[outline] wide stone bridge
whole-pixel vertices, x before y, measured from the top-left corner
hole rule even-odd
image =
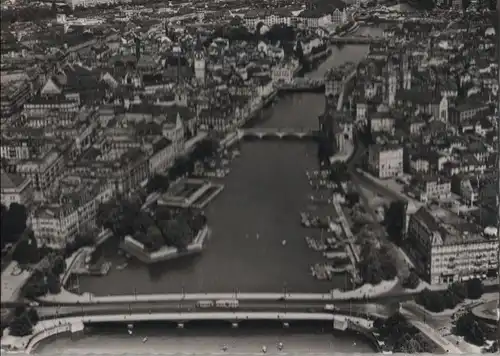
[[[324,78],[305,78],[299,77],[301,78],[295,78],[290,82],[282,82],[278,81],[275,86],[279,90],[309,90],[320,89],[324,87],[325,83]]]
[[[311,129],[289,128],[248,128],[244,129],[238,129],[238,136],[240,139],[245,138],[272,139],[316,139],[319,135],[319,131]]]
[[[332,36],[329,40],[331,44],[338,44],[342,45],[353,44],[370,44],[381,43],[385,40],[384,39],[380,37],[360,36]]]

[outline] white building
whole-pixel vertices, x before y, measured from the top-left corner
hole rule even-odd
[[[368,168],[377,178],[389,178],[403,174],[403,147],[395,145],[385,145],[375,144],[370,146],[368,160]]]
[[[71,177],[70,180],[64,182],[59,201],[57,201],[42,205],[35,209],[31,217],[32,229],[38,245],[40,246],[44,245],[53,248],[64,248],[68,243],[73,241],[85,228],[95,226],[95,221],[98,209],[100,203],[105,202],[112,198],[113,194],[113,186],[110,184],[100,184],[96,181],[84,180],[77,177]]]
[[[0,202],[8,208],[12,203],[16,203],[24,205],[28,205],[31,201],[33,192],[32,191],[31,182],[29,178],[22,177],[18,175],[5,173],[2,169],[1,171],[0,192]]]
[[[495,236],[490,236],[482,232],[479,227],[469,222],[452,212],[436,206],[424,206],[410,217],[408,232],[406,236],[409,256],[413,261],[418,272],[425,277],[430,284],[447,283],[474,278],[483,278],[496,274],[498,267],[497,255],[499,243]]]

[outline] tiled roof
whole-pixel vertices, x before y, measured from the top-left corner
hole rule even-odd
[[[25,182],[25,178],[15,174],[11,174],[7,173],[2,170],[1,173],[0,186],[2,190],[7,189],[14,189],[18,187],[24,183]]]

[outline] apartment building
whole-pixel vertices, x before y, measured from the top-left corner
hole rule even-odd
[[[408,246],[408,253],[419,273],[431,284],[447,283],[474,278],[484,278],[495,275],[498,267],[497,254],[499,244],[496,238],[483,233],[477,226],[469,222],[452,212],[437,206],[424,206],[410,217],[408,232],[405,238]]]
[[[108,201],[113,195],[113,186],[108,182],[95,179],[83,179],[79,177],[66,177],[60,184],[59,196],[52,201],[38,207],[33,213],[31,217],[32,229],[39,245],[44,245],[53,248],[63,248],[69,243],[74,241],[78,234],[89,228],[95,227],[99,204]]]
[[[484,114],[488,113],[489,109],[489,105],[484,103],[466,103],[468,104],[463,104],[456,107],[452,107],[448,109],[449,115],[449,122],[455,126],[459,126],[465,121],[474,117],[478,114]]]
[[[0,176],[1,179],[0,184],[0,202],[8,208],[12,203],[16,203],[24,205],[29,205],[31,201],[32,197],[32,192],[31,181],[27,178],[20,176],[16,174],[10,174],[5,172],[1,169]]]
[[[442,200],[445,199],[449,199],[451,195],[451,180],[449,179],[438,176],[430,176],[428,175],[424,176],[417,176],[414,180],[411,185],[412,192],[420,202],[427,202],[436,199]]]
[[[31,95],[31,88],[29,82],[25,81],[13,81],[6,83],[2,83],[0,107],[0,118],[8,118],[17,113],[21,111],[22,106],[26,103]]]
[[[374,144],[369,147],[368,166],[369,171],[379,178],[388,178],[398,176],[403,174],[403,147],[396,145],[388,145]]]
[[[44,199],[50,194],[52,189],[56,187],[59,179],[65,168],[65,157],[62,151],[54,145],[39,153],[37,156],[25,160],[21,160],[15,163],[15,169],[16,173],[30,180],[37,200]]]

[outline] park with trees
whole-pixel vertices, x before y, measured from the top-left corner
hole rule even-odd
[[[444,311],[446,309],[454,309],[457,305],[461,303],[466,299],[470,299],[475,300],[481,298],[484,292],[484,287],[482,281],[478,277],[464,282],[456,282],[452,284],[444,291],[436,291],[425,289],[416,297],[416,302],[428,310],[436,313]]]
[[[392,251],[385,245],[377,245],[369,241],[365,241],[361,246],[360,253],[360,260],[357,267],[364,283],[368,283],[374,285],[376,285],[386,280],[393,280],[398,274]]]
[[[425,340],[417,329],[409,323],[403,315],[399,313],[396,313],[385,320],[381,319],[376,319],[374,323],[374,329],[379,335],[379,336],[393,353],[404,353],[408,354],[428,352],[435,352],[434,347]]]
[[[1,233],[0,237],[2,250],[7,244],[14,244],[18,243],[22,236],[26,228],[26,223],[28,215],[27,211],[25,206],[17,203],[13,203],[8,207],[4,206],[6,205],[1,204],[0,219],[1,224],[0,227]]]
[[[493,340],[496,338],[495,332],[495,328],[487,324],[483,321],[476,318],[471,312],[467,312],[458,318],[455,323],[453,332],[459,336],[463,336],[465,341],[469,343],[473,344],[477,346],[481,346],[485,345],[486,340]]]
[[[33,327],[38,323],[39,319],[38,314],[35,309],[31,308],[27,308],[24,306],[17,306],[14,311],[14,316],[9,325],[10,335],[20,337],[31,335],[33,331]]]
[[[152,206],[147,209],[141,209],[144,202],[137,198],[131,198],[119,197],[111,201],[100,205],[99,210],[97,223],[99,227],[110,229],[117,240],[122,241],[126,236],[130,236],[142,244],[151,252],[155,251],[164,246],[171,246],[181,250],[185,249],[196,235],[207,223],[206,218],[201,211],[193,209],[173,209],[160,205],[156,205]]]

